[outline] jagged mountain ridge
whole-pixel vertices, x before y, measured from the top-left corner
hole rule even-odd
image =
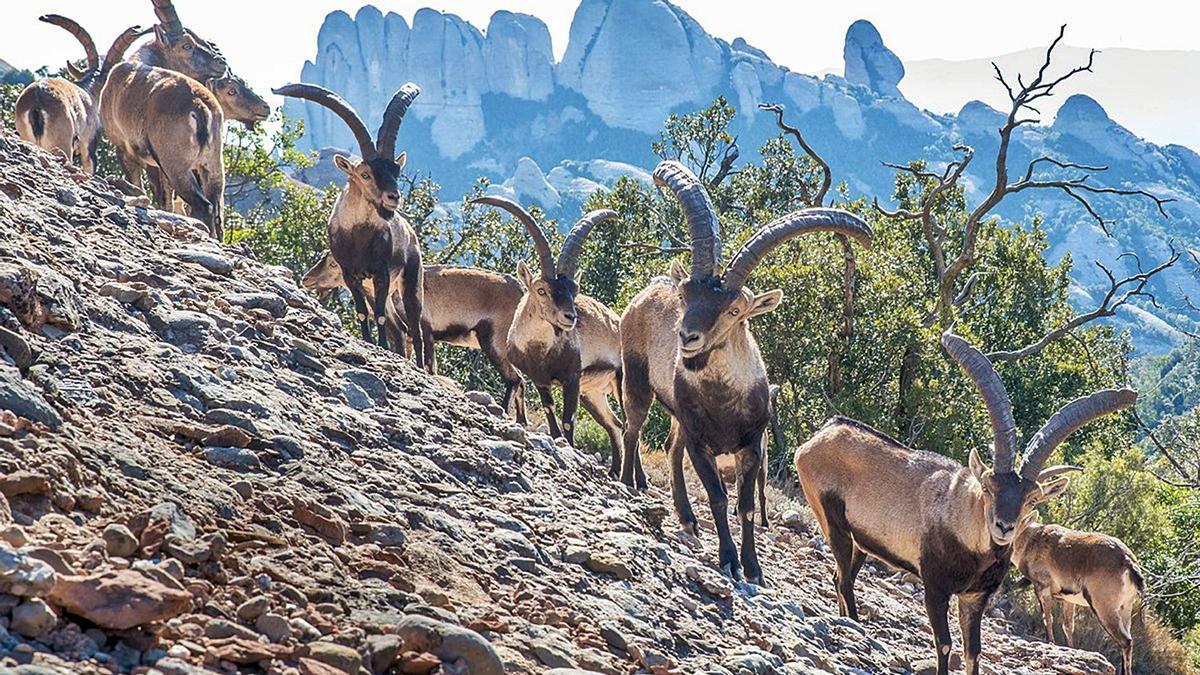
[[[778,131],[769,115],[757,110],[759,101],[780,101],[854,195],[889,197],[894,173],[879,162],[925,158],[936,164],[952,159],[951,147],[961,140],[973,145],[982,159],[995,151],[999,112],[979,102],[968,102],[957,115],[934,115],[908,102],[898,90],[905,68],[871,24],[860,20],[849,28],[845,45],[845,76],[814,77],[790,71],[741,38],[729,43],[708,34],[692,17],[668,2],[645,0],[583,0],[576,13],[562,62],[554,63],[545,24],[534,17],[499,11],[484,32],[453,15],[423,8],[409,27],[403,17],[365,5],[353,19],[343,11],[330,14],[319,33],[317,57],[303,66],[302,78],[340,91],[371,120],[377,118],[389,92],[408,79],[420,83],[424,89],[401,133],[414,167],[431,173],[454,196],[480,175],[570,221],[588,189],[606,183],[577,166],[579,162],[598,159],[648,169],[656,162],[648,147],[668,114],[691,111],[724,94],[740,112],[734,126],[745,156]],[[1196,222],[1200,221],[1200,156],[1183,146],[1156,146],[1129,133],[1088,96],[1071,96],[1048,124],[1023,129],[1009,156],[1014,171],[1041,153],[1111,168],[1093,180],[1106,185],[1143,187],[1175,199],[1164,221],[1141,199],[1096,199],[1099,212],[1116,223],[1110,240],[1070,198],[1044,192],[1006,201],[1000,215],[1016,220],[1036,211],[1046,215],[1054,261],[1070,250],[1075,262],[1076,297],[1082,307],[1094,303],[1106,287],[1097,260],[1122,276],[1136,271],[1133,260],[1120,254],[1131,250],[1148,264],[1164,260],[1171,241],[1197,246]],[[1121,314],[1122,324],[1133,330],[1139,350],[1164,351],[1181,336],[1171,325],[1193,326],[1198,319],[1169,297],[1200,294],[1200,282],[1180,269],[1154,284],[1164,306],[1140,305]],[[350,134],[329,113],[308,103],[288,101],[285,110],[307,122],[307,147],[350,146]],[[992,176],[990,161],[975,161],[966,181],[977,197]],[[531,169],[530,163],[551,169],[543,181]]]

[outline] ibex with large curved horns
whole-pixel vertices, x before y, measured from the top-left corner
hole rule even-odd
[[[181,73],[203,83],[222,76],[229,67],[224,57],[216,46],[183,26],[171,0],[152,0],[154,11],[159,22],[154,28],[154,38],[140,46],[129,59],[136,62]]]
[[[50,152],[61,151],[70,161],[78,153],[81,168],[89,175],[95,172],[96,144],[100,127],[97,105],[100,93],[113,66],[121,60],[141,29],[135,26],[126,30],[115,40],[102,61],[91,36],[76,22],[66,17],[51,14],[39,17],[40,21],[61,27],[79,40],[86,54],[86,67],[80,70],[68,63],[68,70],[77,81],[73,83],[60,77],[42,79],[26,87],[17,98],[14,109],[15,126],[21,138]]]
[[[680,426],[670,445],[672,495],[677,513],[685,529],[696,532],[696,518],[687,496],[683,476],[684,448],[707,493],[720,540],[719,563],[728,575],[738,579],[742,570],[750,581],[762,583],[762,574],[754,548],[754,488],[765,454],[764,435],[769,419],[769,386],[765,367],[748,321],[778,308],[784,295],[779,289],[756,295],[744,286],[758,263],[775,248],[801,233],[826,232],[842,233],[865,247],[871,244],[871,231],[864,221],[847,212],[833,209],[809,209],[793,212],[767,225],[753,236],[721,274],[721,246],[717,214],[703,186],[686,167],[675,161],[662,161],[654,171],[654,182],[671,190],[680,203],[692,238],[691,274],[674,260],[669,279],[657,279],[630,302],[620,324],[624,368],[625,456],[621,478],[627,485],[646,484],[640,471],[639,436],[653,398],[660,400]],[[736,453],[738,482],[737,512],[742,525],[741,563],[729,529],[726,491],[717,471],[716,456]]]
[[[471,201],[504,209],[522,223],[533,242],[539,265],[539,274],[532,273],[523,261],[518,264],[517,276],[525,291],[517,307],[508,335],[508,360],[533,382],[539,394],[552,436],[564,436],[573,445],[576,412],[580,401],[588,412],[608,433],[612,450],[610,471],[615,476],[620,465],[621,425],[609,405],[608,394],[620,398],[621,364],[617,314],[596,300],[579,292],[579,256],[587,236],[596,225],[618,217],[612,210],[596,210],[582,216],[568,234],[556,260],[544,232],[531,215],[518,204],[504,197],[486,196]],[[563,393],[561,429],[554,411],[552,386],[561,386]]]
[[[1048,641],[1056,642],[1054,630],[1054,606],[1056,598],[1061,606],[1063,627],[1067,646],[1074,647],[1074,613],[1076,604],[1090,608],[1101,625],[1121,650],[1122,675],[1132,675],[1132,631],[1133,613],[1140,605],[1145,588],[1144,573],[1134,554],[1118,538],[1098,533],[1076,531],[1058,525],[1037,523],[1037,511],[1031,511],[1022,522],[1013,545],[1013,562],[1033,586],[1041,608]]]
[[[1101,391],[1066,404],[1028,441],[1020,469],[1014,469],[1017,445],[1015,420],[1005,387],[986,356],[961,338],[948,332],[941,337],[944,349],[964,370],[981,395],[989,413],[994,441],[993,467],[987,469],[976,449],[970,451],[968,468],[945,456],[909,448],[863,423],[836,416],[795,452],[795,466],[806,498],[836,560],[835,582],[842,614],[857,619],[853,580],[868,555],[922,578],[928,619],[933,627],[939,675],[947,675],[952,644],[947,615],[951,596],[957,596],[967,674],[980,672],[981,620],[987,601],[1007,574],[1019,523],[1035,504],[1055,497],[1067,487],[1064,474],[1078,469],[1070,466],[1043,467],[1053,450],[1076,430],[1095,419],[1135,404],[1136,393],[1128,389]]]
[[[406,162],[406,152],[394,155],[398,132],[405,113],[421,91],[417,85],[408,82],[394,94],[383,114],[383,119],[374,141],[357,112],[343,99],[329,90],[310,84],[292,84],[273,90],[276,94],[308,100],[327,108],[340,117],[356,138],[362,157],[359,161],[342,155],[334,156],[335,165],[348,176],[348,182],[334,206],[328,224],[331,253],[341,268],[344,280],[352,295],[364,340],[371,341],[371,314],[378,325],[378,343],[386,348],[386,304],[393,287],[393,275],[399,275],[407,333],[413,343],[416,361],[432,371],[432,353],[427,354],[422,336],[423,272],[418,236],[412,226],[400,213],[399,175]],[[370,278],[374,291],[373,306],[369,309],[363,287],[364,280]],[[403,351],[404,344],[394,345],[396,351]]]

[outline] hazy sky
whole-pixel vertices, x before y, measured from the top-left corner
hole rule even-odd
[[[879,0],[828,2],[789,2],[787,11],[779,0],[675,0],[709,31],[728,40],[740,36],[767,52],[774,61],[799,72],[841,71],[843,38],[846,28],[854,19],[867,18],[878,27],[887,45],[905,61],[930,58],[963,59],[990,56],[1048,43],[1061,23],[1069,23],[1067,43],[1081,46],[1200,50],[1195,27],[1200,10],[1183,8],[1188,4],[1167,0],[1141,0],[1132,12],[1129,5],[1087,0],[1010,0],[1002,5],[940,0],[923,1],[915,12],[913,3]],[[297,78],[302,61],[314,57],[317,30],[326,14],[339,8],[353,14],[364,2],[343,0],[175,0],[184,23],[220,45],[238,72],[261,91]],[[102,52],[119,31],[132,24],[151,25],[154,20],[150,0],[12,0],[4,3],[4,21],[0,23],[0,58],[20,67],[58,64],[81,53],[75,41],[61,29],[36,22],[36,16],[50,11],[73,17],[93,32]],[[492,12],[502,9],[536,14],[549,25],[557,55],[562,56],[576,0],[377,0],[373,4],[385,11],[395,11],[409,19],[422,5],[456,13],[483,29]]]

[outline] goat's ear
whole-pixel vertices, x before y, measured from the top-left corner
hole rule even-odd
[[[982,482],[989,470],[983,461],[979,454],[978,449],[973,448],[969,455],[969,467],[972,474],[978,481]]]
[[[399,170],[402,172],[406,164],[407,158],[406,152],[402,151],[399,156],[396,157],[395,162]]]
[[[155,36],[157,41],[161,44],[167,46],[171,46],[172,41],[161,25],[157,24],[154,27]]]
[[[670,264],[669,269],[669,275],[676,286],[680,285],[687,277],[687,272],[682,263],[677,259],[673,259]]]
[[[532,275],[524,261],[519,261],[517,268],[517,276],[520,282],[528,292],[532,290],[533,280]]]
[[[1035,501],[1038,503],[1051,500],[1057,498],[1065,492],[1069,486],[1070,482],[1070,477],[1066,476],[1059,476],[1045,483],[1039,484],[1039,495]]]
[[[577,288],[579,288],[581,284],[582,277],[582,273],[580,270],[576,270],[574,274],[573,280]]]
[[[782,302],[785,293],[780,289],[775,289],[752,297],[750,301],[750,305],[745,315],[746,319],[768,313],[778,308]]]
[[[334,162],[336,167],[348,175],[352,176],[354,171],[354,166],[352,160],[345,156],[339,154],[334,156]]]

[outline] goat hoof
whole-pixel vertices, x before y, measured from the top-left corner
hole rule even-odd
[[[741,570],[737,567],[729,563],[722,566],[722,569],[725,575],[737,582],[742,582],[742,577]]]

